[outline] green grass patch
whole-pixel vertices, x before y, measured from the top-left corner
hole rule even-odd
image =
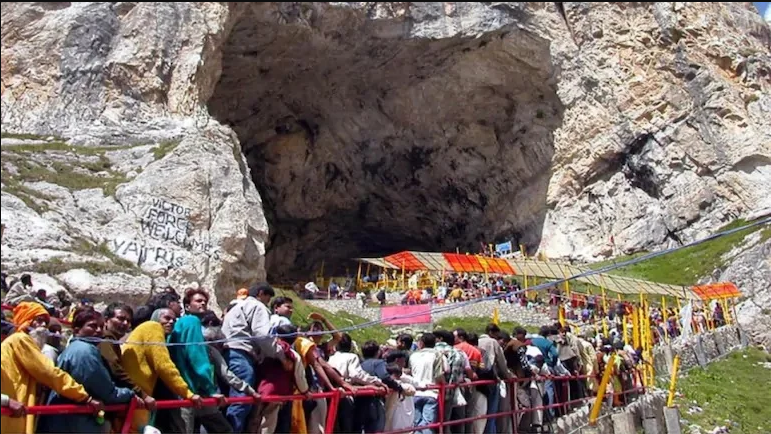
[[[44,166],[32,160],[27,153],[11,153],[3,152],[3,161],[12,163],[18,171],[18,175],[13,175],[8,171],[3,171],[2,177],[3,183],[36,182],[47,182],[61,186],[71,190],[79,190],[93,188],[101,188],[107,196],[114,194],[118,185],[127,181],[125,174],[110,169],[109,159],[100,154],[98,162],[91,162],[71,164],[58,161],[54,161],[48,166]],[[103,172],[107,175],[98,174]]]
[[[276,296],[286,296],[293,299],[294,311],[291,319],[293,324],[299,326],[308,325],[311,321],[307,320],[311,312],[317,312],[323,315],[338,329],[346,328],[355,325],[370,322],[366,319],[346,312],[339,312],[333,313],[313,306],[304,300],[300,298],[297,294],[290,290],[276,288]],[[375,340],[380,343],[384,343],[391,335],[390,331],[385,327],[381,325],[374,325],[363,329],[353,331],[349,333],[351,336],[360,346],[368,340]]]
[[[109,250],[107,243],[96,244],[82,238],[75,238],[71,250],[72,252],[88,256],[102,257],[107,259],[102,260],[66,261],[59,258],[54,258],[37,262],[18,270],[11,270],[14,272],[19,272],[30,271],[53,276],[59,275],[74,269],[83,269],[94,275],[113,273],[124,273],[132,275],[138,275],[142,273],[141,269],[132,262],[119,257]]]
[[[674,285],[687,286],[693,285],[701,278],[710,274],[716,269],[725,265],[721,257],[740,244],[745,237],[757,231],[761,231],[761,239],[766,240],[771,237],[771,228],[767,225],[759,225],[694,246],[611,271],[608,273],[618,275]],[[617,257],[611,260],[591,264],[590,268],[597,269],[612,264],[626,261],[641,256],[647,253],[638,253],[631,255]],[[740,227],[748,223],[742,220],[737,220],[717,231],[719,232]]]
[[[461,328],[468,332],[473,332],[479,335],[485,333],[485,329],[491,321],[492,317],[444,317],[433,323],[435,329],[441,329],[452,330]],[[515,327],[520,327],[521,325],[517,323],[509,321],[499,322],[500,329],[512,335]],[[538,327],[524,326],[524,328],[530,332],[534,333],[538,331]]]
[[[91,172],[98,173],[98,172],[107,171],[109,172],[112,166],[111,161],[104,154],[100,154],[97,161],[93,162],[90,161],[86,162],[79,162],[77,165]]]
[[[62,142],[67,140],[63,138],[55,135],[44,135],[24,133],[8,133],[4,132],[0,134],[0,138],[5,138],[27,140],[46,140],[50,137],[53,137],[53,139]]]
[[[62,152],[68,153],[69,152],[85,156],[102,156],[105,152],[109,151],[129,148],[130,146],[125,147],[117,146],[113,147],[107,146],[76,146],[60,141],[49,141],[51,142],[29,144],[8,146],[3,149],[3,152],[24,153]]]
[[[178,140],[171,140],[162,142],[156,147],[152,149],[153,154],[156,161],[161,159],[174,150],[176,146],[180,144],[181,140],[177,139]]]
[[[21,200],[30,208],[39,214],[42,214],[50,209],[45,203],[39,203],[39,200],[46,200],[50,201],[56,198],[47,195],[36,190],[25,186],[18,182],[10,179],[7,182],[4,178],[4,191],[15,196]]]
[[[76,238],[73,244],[73,251],[84,255],[91,256],[102,257],[106,258],[111,262],[113,266],[128,274],[137,275],[141,273],[141,269],[133,262],[120,257],[110,250],[109,245],[105,242],[97,244],[82,238]]]
[[[41,261],[24,268],[25,271],[29,271],[55,276],[74,269],[83,269],[94,275],[113,273],[120,273],[137,274],[136,270],[132,271],[121,266],[109,262],[87,261],[74,261],[76,262],[63,261],[58,258],[53,258],[45,261]]]
[[[41,153],[49,151],[54,152],[69,152],[85,156],[104,156],[104,152],[129,149],[142,146],[146,146],[149,143],[140,143],[124,145],[106,146],[83,146],[73,145],[66,143],[66,139],[54,136],[40,136],[29,134],[11,134],[11,138],[40,140],[42,143],[37,143],[17,145],[10,145],[3,148],[3,152],[22,153]],[[166,141],[158,146],[169,146]],[[55,137],[50,141],[46,140],[49,137]],[[5,132],[2,138],[6,138]]]
[[[680,408],[681,417],[707,431],[711,431],[714,427],[727,425],[726,419],[736,424],[729,426],[731,434],[766,434],[771,432],[771,408],[768,404],[768,392],[771,388],[771,370],[758,364],[771,361],[771,354],[750,347],[747,351],[733,353],[725,359],[709,364],[706,369],[694,368],[683,378],[679,380],[677,387],[683,396],[675,400]],[[688,410],[694,402],[705,411],[688,415]]]
[[[12,175],[5,170],[2,177],[4,183],[24,181],[28,182],[43,181],[53,183],[72,190],[77,190],[93,188],[101,188],[107,196],[114,195],[117,186],[128,181],[124,173],[112,170],[112,164],[105,154],[109,151],[128,149],[146,145],[146,143],[133,144],[120,146],[78,146],[69,144],[59,137],[54,140],[36,143],[4,147],[2,151],[3,162],[13,164],[19,171],[19,175]],[[47,152],[66,155],[71,154],[76,157],[97,157],[96,161],[74,161],[70,162],[54,161],[45,166],[35,162],[35,156]],[[156,160],[161,158],[171,151],[179,144],[179,140],[161,142],[153,151]],[[26,139],[36,139],[45,140],[48,136],[41,136],[30,134],[9,134],[3,133],[3,137]]]

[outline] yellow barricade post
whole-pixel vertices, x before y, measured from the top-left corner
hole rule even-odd
[[[664,322],[664,326],[663,326],[665,338],[665,339],[668,344],[670,340],[668,330],[668,316],[667,311],[666,300],[665,296],[661,296],[662,308],[662,317]]]
[[[359,262],[357,274],[356,285],[356,290],[358,291],[361,287],[362,279],[361,281],[362,264],[360,260]]]
[[[596,398],[590,413],[589,420],[589,425],[595,425],[599,416],[605,396],[606,389],[611,377],[612,370],[615,364],[616,354],[612,354],[609,358],[608,362],[606,365],[597,393]]]
[[[405,262],[403,259],[402,263],[401,272],[401,278],[402,290],[406,290],[407,289],[406,285],[405,276]]]
[[[639,315],[639,308],[633,305],[632,310],[632,336],[633,346],[635,350],[640,347],[640,338]]]
[[[673,407],[674,399],[676,388],[677,378],[679,367],[680,362],[680,358],[679,354],[675,356],[673,363],[672,373],[671,377],[669,391],[667,402],[667,407]]]
[[[604,279],[602,274],[600,274],[600,278],[602,299],[602,306],[604,314],[602,322],[603,327],[603,331],[604,337],[609,338],[609,332],[608,325],[606,319],[608,315],[608,307],[606,291],[605,286]],[[624,336],[624,340],[626,343],[626,336]]]
[[[728,306],[727,300],[725,297],[720,300],[723,312],[724,321],[726,325],[730,325],[731,323],[731,315]]]

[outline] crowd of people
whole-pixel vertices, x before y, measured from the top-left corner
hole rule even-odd
[[[580,329],[591,328],[595,335],[605,333],[612,339],[622,332],[624,321],[630,322],[635,304],[628,300],[603,299],[602,295],[596,294],[565,291],[557,285],[543,291],[525,291],[517,279],[498,276],[485,278],[482,274],[466,273],[448,273],[434,291],[432,287],[407,289],[400,293],[399,301],[401,305],[459,303],[496,296],[499,303],[515,304],[530,309],[536,310],[549,315],[556,321],[561,310],[566,321]],[[651,333],[654,345],[662,342],[667,338],[680,337],[682,316],[678,309],[674,307],[666,308],[649,304],[645,314],[650,315]],[[699,302],[695,303],[691,316],[691,329],[695,334],[727,324],[727,317],[722,304],[715,299],[707,303]],[[381,304],[385,304],[385,290],[380,290],[375,297]]]
[[[26,276],[7,302],[13,303],[11,322],[3,322],[2,361],[3,406],[10,408],[11,416],[2,415],[2,433],[92,433],[119,432],[124,423],[130,423],[132,432],[141,432],[150,425],[165,433],[285,433],[325,433],[329,403],[326,398],[312,398],[312,393],[338,390],[346,393],[338,406],[335,433],[371,433],[415,427],[415,433],[429,433],[433,430],[419,428],[439,421],[439,400],[444,400],[444,422],[510,411],[514,400],[519,409],[536,409],[509,417],[482,418],[447,428],[454,433],[510,433],[514,423],[524,432],[538,432],[545,424],[578,404],[558,405],[596,394],[598,373],[613,359],[613,405],[623,405],[639,384],[634,368],[642,361],[639,353],[616,334],[605,339],[592,333],[579,336],[559,324],[543,326],[537,335],[518,327],[509,333],[490,323],[479,336],[471,331],[439,329],[414,336],[404,334],[386,342],[354,342],[350,335],[340,332],[322,315],[314,313],[308,318],[293,318],[293,299],[276,295],[272,287],[264,283],[240,290],[221,316],[209,309],[209,294],[201,289],[189,289],[181,297],[171,288],[151,297],[143,306],[132,306],[116,301],[99,313],[88,300],[57,302],[41,293],[26,291],[32,284]],[[94,410],[86,414],[25,415],[27,407],[42,404],[83,404]],[[157,409],[157,400],[191,399],[193,408]],[[127,422],[124,412],[103,412],[104,405],[133,403],[137,408]],[[265,401],[262,397],[294,395],[305,397],[291,402]],[[225,397],[252,397],[253,402],[225,404]],[[467,385],[476,380],[516,380],[516,389],[511,382]],[[203,398],[213,398],[219,406],[203,406]],[[296,321],[311,323],[297,328]],[[589,376],[583,379],[567,378],[578,375]]]

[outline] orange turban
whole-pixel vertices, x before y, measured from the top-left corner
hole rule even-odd
[[[32,321],[39,316],[45,316],[51,318],[48,312],[41,304],[34,302],[22,302],[13,309],[13,322],[16,327],[16,331],[21,331],[26,332]]]

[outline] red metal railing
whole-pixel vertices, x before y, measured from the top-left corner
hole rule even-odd
[[[512,416],[513,433],[517,434],[519,417],[516,416],[538,411],[543,411],[562,407],[566,415],[571,406],[588,402],[597,398],[593,396],[534,407],[520,408],[517,398],[520,383],[532,381],[527,378],[514,378],[503,381],[512,384],[512,391],[506,398],[511,400],[511,410],[507,411],[470,417],[449,421],[444,421],[446,403],[444,397],[447,390],[485,385],[498,384],[496,380],[485,380],[456,384],[442,384],[419,389],[421,390],[438,390],[438,420],[432,424],[392,431],[382,434],[398,434],[411,432],[417,429],[438,429],[440,434],[445,427],[472,422],[478,420]],[[334,430],[340,399],[347,396],[362,397],[385,396],[386,392],[379,389],[359,388],[352,393],[338,390],[307,395],[263,396],[259,402],[285,402],[309,399],[329,399],[325,433],[331,434]],[[94,412],[93,408],[83,405],[46,405],[27,407],[27,413],[37,415],[76,414],[89,414]],[[129,433],[133,413],[138,408],[135,400],[129,404],[111,405],[103,407],[105,412],[126,412],[125,420],[121,433]],[[166,400],[156,402],[157,409],[167,409],[192,407],[196,404],[189,400]],[[569,388],[569,380],[584,380],[597,377],[584,375],[558,377],[554,376],[541,376],[538,380],[551,380],[564,383],[564,387]],[[613,396],[624,395],[632,393],[646,393],[643,385],[626,390],[606,393],[603,399]],[[258,402],[251,397],[225,398],[225,404],[254,404]],[[202,406],[219,406],[218,401],[213,398],[203,398]],[[10,409],[3,407],[2,415],[7,416],[11,414]]]

